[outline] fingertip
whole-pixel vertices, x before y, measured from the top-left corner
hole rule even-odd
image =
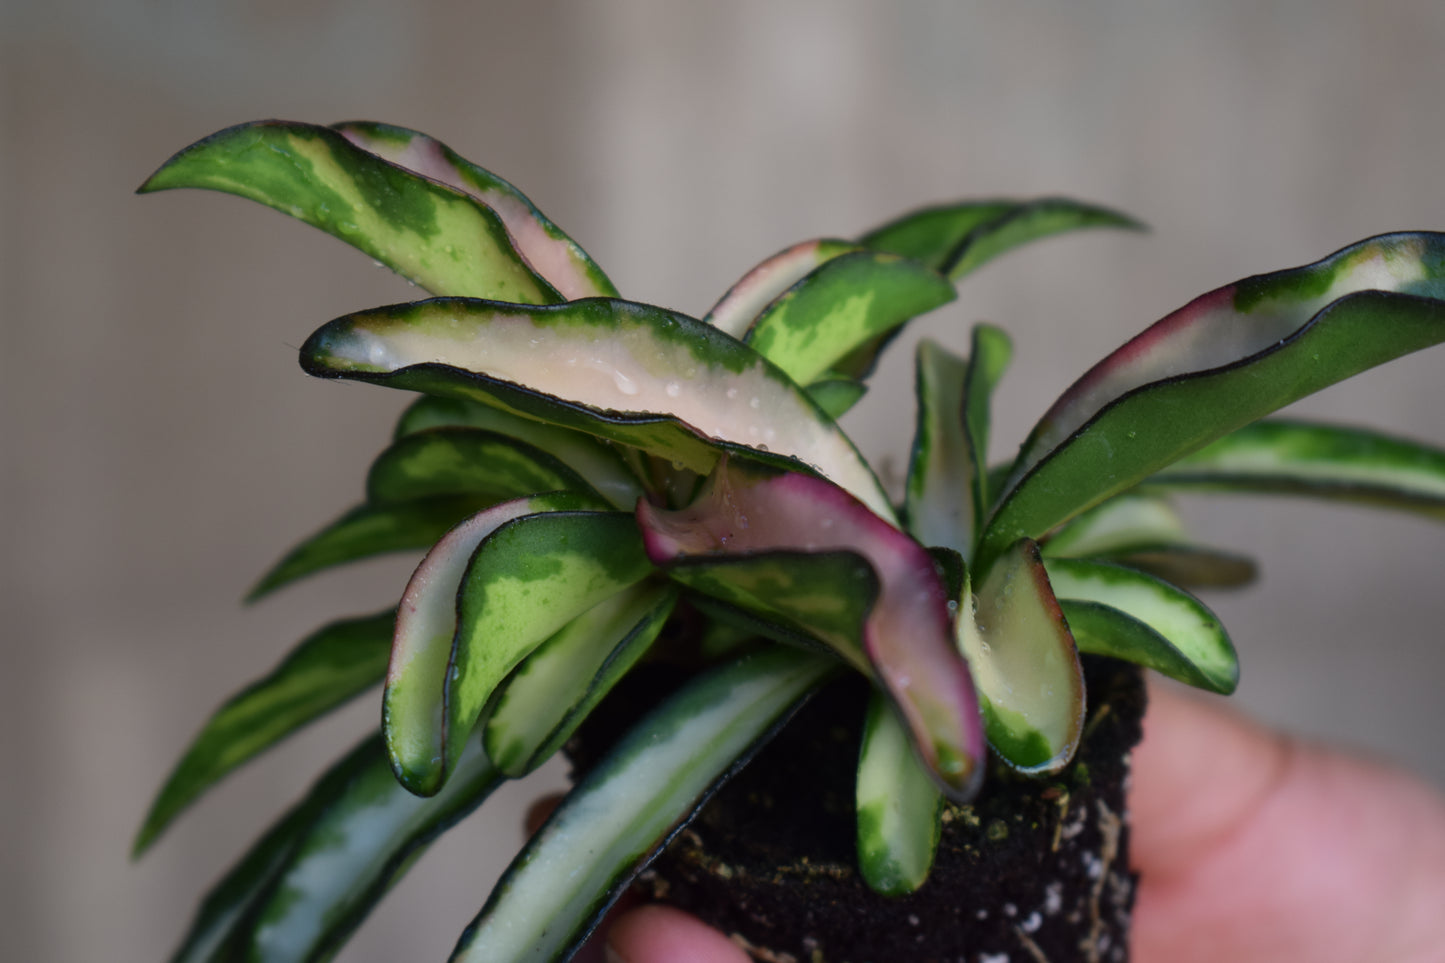
[[[726,936],[687,913],[666,905],[650,904],[624,913],[611,926],[606,936],[605,951],[608,963],[750,963],[750,958]]]
[[[1133,828],[1136,869],[1166,873],[1178,863],[1185,863],[1245,817],[1277,786],[1290,751],[1287,738],[1221,705],[1217,700],[1187,692],[1173,684],[1150,679],[1149,706],[1144,721],[1144,738],[1134,753],[1129,800]]]

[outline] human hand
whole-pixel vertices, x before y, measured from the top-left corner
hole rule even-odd
[[[1137,963],[1261,963],[1267,961],[1443,963],[1445,951],[1445,799],[1417,779],[1388,767],[1288,738],[1166,684],[1152,685],[1143,741],[1135,752],[1130,800],[1133,862],[1141,877],[1133,928],[1132,957]],[[622,912],[605,932],[607,963],[749,963],[749,957],[727,938],[683,911],[651,904]]]

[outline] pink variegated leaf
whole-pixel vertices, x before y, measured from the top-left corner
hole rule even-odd
[[[582,248],[536,208],[526,196],[507,181],[461,157],[447,145],[424,134],[406,128],[372,122],[354,121],[331,125],[352,144],[391,163],[472,196],[498,215],[510,236],[515,249],[533,269],[569,300],[593,296],[617,296],[616,288]]]
[[[903,718],[922,760],[951,798],[968,799],[981,778],[984,743],[979,709],[969,668],[954,646],[948,595],[928,552],[836,485],[823,479],[792,473],[770,475],[723,460],[699,498],[685,509],[670,512],[641,501],[637,513],[649,556],[677,580],[714,593],[734,589],[725,600],[746,605],[765,618],[778,613],[871,674]],[[876,578],[876,596],[860,611],[855,586],[816,576],[837,569],[805,564],[811,555],[834,559],[847,552],[865,559]],[[774,567],[760,565],[771,556],[779,560]],[[858,611],[862,618],[838,618]]]

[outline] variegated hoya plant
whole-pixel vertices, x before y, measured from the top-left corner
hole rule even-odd
[[[1411,233],[1370,238],[1304,267],[1249,278],[1202,296],[1149,328],[1089,370],[1049,409],[1008,465],[986,465],[990,395],[1010,359],[1010,339],[995,326],[977,325],[966,359],[926,340],[917,348],[917,425],[901,505],[893,500],[835,420],[859,399],[879,353],[905,322],[955,298],[954,283],[988,260],[1028,241],[1078,228],[1135,226],[1120,213],[1066,200],[964,202],[915,212],[851,240],[815,239],[780,252],[751,270],[701,319],[621,297],[596,263],[513,186],[425,135],[386,125],[259,122],[224,130],[176,154],[140,190],[201,187],[235,193],[288,213],[353,245],[436,296],[345,316],[320,327],[300,349],[305,371],[418,392],[366,479],[365,499],[288,553],[252,591],[256,598],[322,568],[389,551],[426,552],[393,609],[328,624],[214,713],[159,792],[134,845],[139,855],[211,784],[298,728],[383,681],[381,728],[330,768],[206,897],[174,961],[327,959],[426,845],[508,779],[525,775],[553,754],[629,669],[674,647],[698,668],[576,785],[516,859],[457,945],[455,961],[567,960],[638,871],[812,691],[838,672],[859,671],[873,682],[857,773],[857,851],[863,877],[881,894],[909,893],[928,878],[943,799],[968,800],[978,789],[988,751],[1025,773],[1053,773],[1071,761],[1085,713],[1079,652],[1130,660],[1209,691],[1229,693],[1237,682],[1236,654],[1215,616],[1182,586],[1247,582],[1249,560],[1189,541],[1167,499],[1179,490],[1285,492],[1367,502],[1439,516],[1445,511],[1445,451],[1359,429],[1259,418],[1367,368],[1445,340],[1445,234]]]

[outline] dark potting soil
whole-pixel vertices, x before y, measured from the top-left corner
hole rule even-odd
[[[856,868],[853,785],[867,683],[847,678],[820,692],[742,771],[723,787],[635,884],[646,897],[680,906],[703,917],[764,963],[1100,963],[1126,960],[1135,882],[1129,868],[1125,799],[1130,751],[1140,737],[1145,694],[1139,670],[1119,662],[1085,658],[1090,711],[1075,763],[1044,780],[1023,777],[994,760],[980,796],[970,805],[947,805],[937,859],[928,882],[914,894],[896,899],[878,896],[863,883]],[[598,718],[600,732],[625,723],[630,709],[619,704]],[[583,769],[594,755],[576,743],[568,748]]]

